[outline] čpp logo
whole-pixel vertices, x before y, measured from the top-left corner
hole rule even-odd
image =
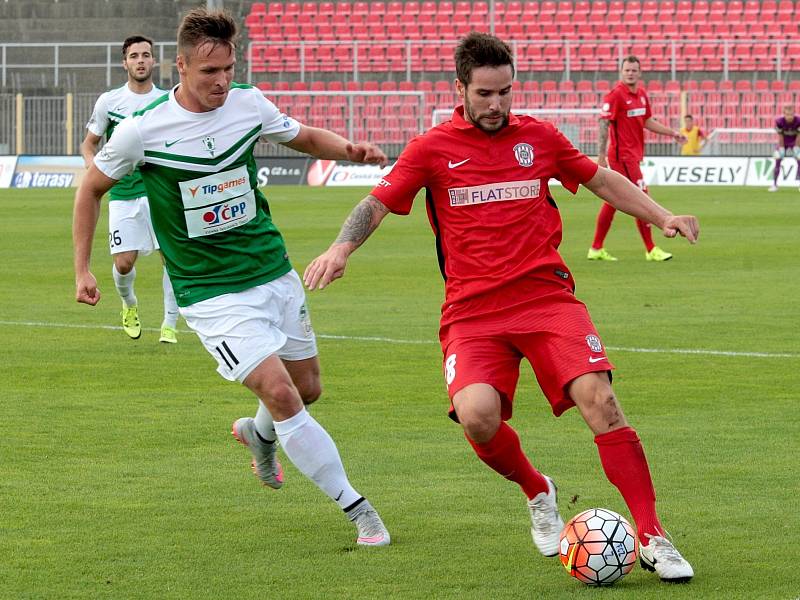
[[[210,209],[203,214],[203,219],[206,224],[212,226],[232,221],[244,215],[246,210],[246,202],[241,202],[237,204],[230,204],[226,203],[215,206]]]

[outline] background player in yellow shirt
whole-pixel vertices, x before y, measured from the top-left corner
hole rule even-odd
[[[702,149],[706,142],[706,137],[703,131],[694,123],[692,115],[684,115],[684,127],[680,129],[680,133],[688,140],[681,148],[681,155],[686,156],[696,156],[700,155]]]

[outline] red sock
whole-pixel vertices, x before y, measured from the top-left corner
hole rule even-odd
[[[651,226],[650,224],[636,218],[636,225],[642,239],[646,247],[647,252],[650,252],[655,246],[652,235]]]
[[[598,214],[596,224],[596,230],[592,248],[599,249],[603,247],[604,241],[610,229],[616,210],[613,206],[605,202],[604,202]]]
[[[479,444],[470,439],[465,433],[466,438],[482,461],[505,478],[518,484],[529,499],[534,498],[537,494],[548,491],[547,480],[532,465],[522,450],[517,433],[506,422],[502,422],[495,436],[488,442]]]
[[[630,427],[624,427],[595,437],[602,465],[609,481],[618,488],[625,501],[636,524],[639,540],[644,545],[650,544],[645,534],[664,535],[655,507],[655,494],[647,461],[639,439],[634,429]]]

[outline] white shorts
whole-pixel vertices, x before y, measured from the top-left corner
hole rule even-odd
[[[160,248],[152,226],[147,196],[131,200],[109,200],[109,248],[112,255],[123,252],[136,251],[143,255],[147,255]]]
[[[217,370],[224,379],[242,381],[267,357],[276,354],[282,359],[291,361],[308,359],[317,355],[316,342],[305,300],[304,290],[298,274],[294,270],[275,280],[237,293],[225,294],[178,309],[188,326],[196,332],[207,351],[214,357],[218,364]]]

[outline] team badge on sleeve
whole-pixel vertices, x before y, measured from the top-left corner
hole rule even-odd
[[[516,144],[513,149],[515,157],[521,167],[529,167],[533,165],[534,157],[534,151],[532,145],[525,143]]]
[[[586,336],[586,341],[591,351],[597,353],[602,352],[602,345],[600,339],[595,335],[591,334]]]

